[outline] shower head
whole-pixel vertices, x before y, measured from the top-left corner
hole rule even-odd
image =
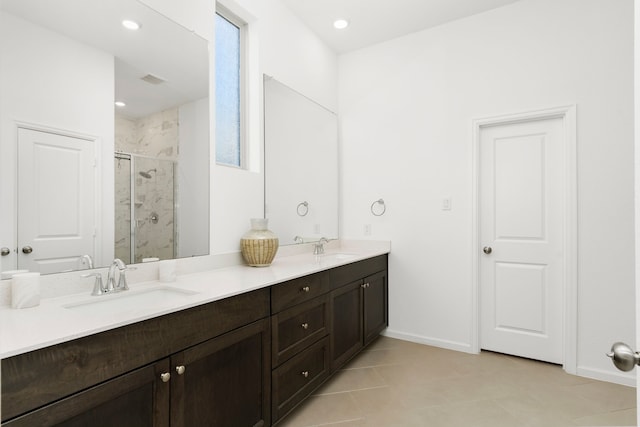
[[[139,174],[143,177],[149,179],[152,177],[151,172],[156,172],[158,171],[154,168],[147,171],[140,171]]]

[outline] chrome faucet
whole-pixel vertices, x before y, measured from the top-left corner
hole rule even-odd
[[[313,254],[315,255],[319,255],[324,254],[324,244],[326,243],[330,243],[328,239],[324,237],[321,237],[318,242],[314,244],[314,250]]]
[[[117,258],[114,260],[109,268],[106,287],[105,292],[112,292],[118,290],[129,290],[128,285],[126,279],[125,272],[127,268],[123,261]],[[116,268],[119,272],[119,276],[117,284],[116,283]]]
[[[125,273],[126,271],[135,268],[127,267],[123,261],[117,258],[116,258],[109,267],[106,286],[103,283],[102,274],[98,272],[81,275],[82,278],[95,277],[94,287],[91,295],[97,296],[112,292],[128,290],[129,289]],[[118,281],[116,285],[116,271],[119,271]]]

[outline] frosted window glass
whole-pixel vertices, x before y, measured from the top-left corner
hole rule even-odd
[[[215,56],[216,70],[216,162],[236,166],[241,166],[240,139],[240,52],[241,47],[240,40],[240,28],[216,13],[216,37]]]

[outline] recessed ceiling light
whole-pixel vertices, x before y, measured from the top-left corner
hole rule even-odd
[[[141,28],[141,24],[138,23],[138,22],[131,20],[123,20],[122,23],[122,25],[126,28],[130,30],[137,30]]]
[[[337,29],[344,29],[348,27],[349,25],[349,21],[345,19],[339,19],[335,21],[334,20],[333,27]]]
[[[118,107],[125,107],[126,105],[126,103],[122,101],[115,101],[115,105]]]

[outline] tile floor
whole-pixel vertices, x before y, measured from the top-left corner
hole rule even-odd
[[[495,427],[538,426],[545,427],[578,426],[636,426],[636,405],[635,388],[616,385],[567,374],[558,366],[489,352],[475,355],[451,351],[385,337],[381,337],[284,419],[277,427],[335,426],[340,427],[367,426],[434,426],[438,427],[487,426]]]

